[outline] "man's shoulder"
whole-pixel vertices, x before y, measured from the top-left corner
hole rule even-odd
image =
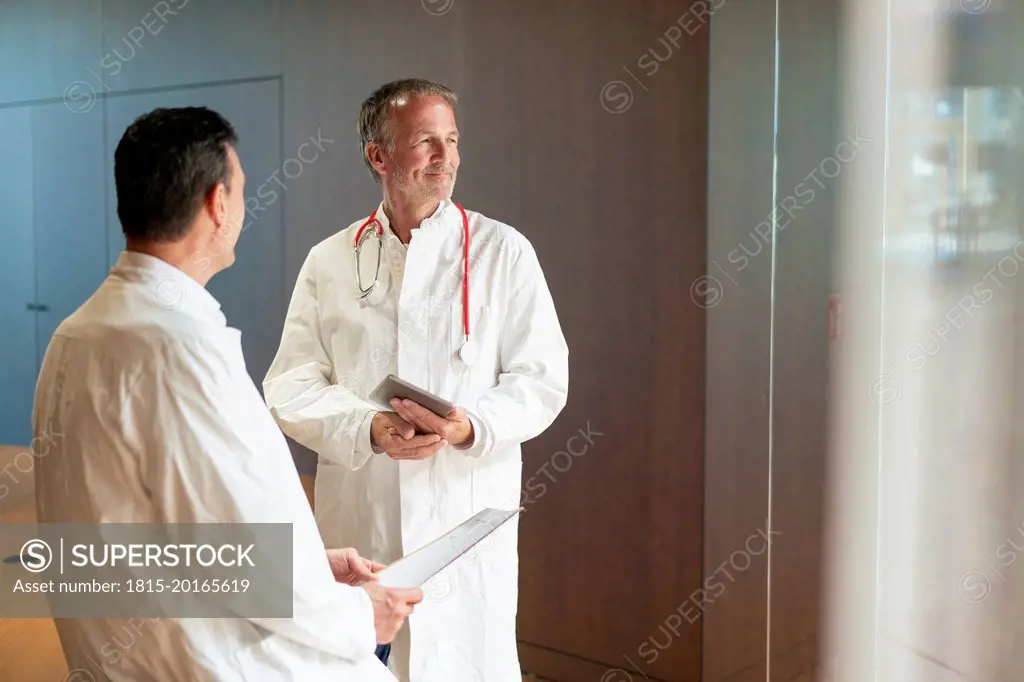
[[[348,225],[320,240],[313,245],[309,251],[309,256],[315,258],[329,253],[333,258],[340,249],[351,249],[354,243],[355,235],[359,228],[366,220],[368,216],[364,216],[353,221]]]
[[[476,227],[473,236],[480,244],[481,253],[488,253],[495,257],[504,257],[514,261],[524,252],[533,252],[533,246],[524,233],[510,224],[479,212],[467,209],[467,214],[470,219],[471,226]]]
[[[59,340],[63,346],[78,348],[78,352],[105,359],[104,364],[111,368],[120,367],[131,373],[136,373],[141,369],[155,369],[165,364],[170,360],[208,355],[224,355],[225,344],[218,342],[218,336],[231,331],[214,327],[190,327],[182,325],[171,327],[149,322],[126,324],[115,322],[91,321],[86,324],[77,324],[70,317],[56,329],[53,340]]]
[[[58,325],[54,333],[54,340],[60,340],[62,346],[101,362],[110,371],[119,367],[128,373],[137,374],[144,369],[155,370],[183,359],[206,356],[217,357],[231,354],[234,330],[201,318],[187,315],[173,309],[154,309],[150,306],[131,305],[131,301],[121,306],[119,300],[108,306],[103,296],[95,296]]]

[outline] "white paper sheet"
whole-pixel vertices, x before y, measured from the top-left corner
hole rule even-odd
[[[510,510],[484,509],[443,536],[386,567],[377,574],[381,585],[389,587],[419,587],[518,513],[520,509]]]

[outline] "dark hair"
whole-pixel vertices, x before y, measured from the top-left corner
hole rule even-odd
[[[230,123],[218,113],[204,107],[180,108],[158,108],[135,119],[120,139],[114,155],[114,171],[117,201],[117,212],[125,237],[147,242],[172,242],[183,238],[208,193],[221,182],[230,188],[231,175],[227,147],[237,144],[237,135]]]
[[[446,86],[428,80],[412,78],[392,81],[377,88],[361,105],[358,124],[359,143],[364,163],[375,180],[380,181],[379,175],[366,156],[367,144],[372,143],[381,145],[389,151],[393,151],[393,141],[390,120],[390,108],[398,97],[411,95],[443,97],[454,111],[458,102],[458,95]]]

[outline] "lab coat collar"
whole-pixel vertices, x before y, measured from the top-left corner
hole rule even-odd
[[[382,200],[379,204],[374,214],[375,218],[380,221],[383,231],[384,239],[388,244],[404,246],[398,237],[391,228],[389,219],[385,212]]]
[[[187,314],[221,324],[226,324],[226,319],[221,309],[221,305],[205,287],[178,268],[159,258],[139,252],[124,250],[120,254],[110,274],[127,282],[144,285],[148,290],[150,299],[159,307],[165,309],[174,309]]]
[[[421,223],[420,229],[425,231],[430,229],[439,224],[444,224],[446,220],[450,217],[450,208],[454,205],[450,199],[443,199],[433,214]]]
[[[442,225],[451,218],[451,213],[455,208],[451,199],[444,199],[440,201],[438,206],[434,213],[423,221],[419,227],[414,229],[414,233],[417,232],[427,233],[433,231],[432,228],[438,225]],[[381,221],[386,237],[398,241],[397,237],[391,229],[389,220],[385,212],[382,200],[378,206],[376,213],[376,218]]]

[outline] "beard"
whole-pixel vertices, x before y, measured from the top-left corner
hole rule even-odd
[[[401,167],[396,168],[395,179],[396,185],[402,193],[412,198],[427,200],[436,200],[449,199],[453,193],[457,175],[453,166],[430,166],[422,171],[422,179],[415,178],[412,172],[405,168]],[[447,176],[440,176],[441,173],[447,173]]]

